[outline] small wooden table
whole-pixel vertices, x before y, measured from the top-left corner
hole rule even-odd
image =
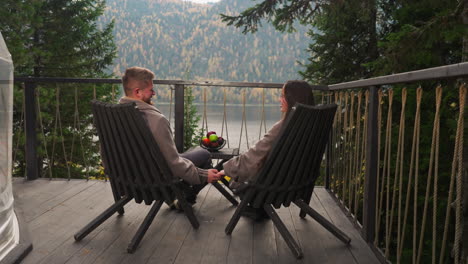
[[[234,157],[239,155],[239,148],[224,148],[218,151],[210,152],[212,160],[213,159],[219,159],[227,161],[228,160]]]

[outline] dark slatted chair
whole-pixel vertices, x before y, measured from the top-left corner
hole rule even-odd
[[[191,207],[186,200],[181,190],[181,180],[174,177],[166,161],[135,103],[123,104],[110,104],[92,100],[92,108],[94,119],[101,145],[101,153],[106,173],[109,177],[115,203],[88,224],[74,236],[76,241],[80,241],[108,218],[118,211],[120,215],[124,214],[124,205],[133,199],[138,203],[143,202],[147,205],[154,204],[128,246],[127,251],[133,253],[161,207],[164,201],[171,202],[177,198],[185,214],[195,230],[199,227],[199,223]],[[217,183],[213,183],[233,205],[237,205],[237,201]]]
[[[314,210],[309,205],[316,180],[319,174],[320,164],[322,160],[337,106],[335,104],[318,106],[309,106],[297,104],[293,109],[284,124],[278,138],[265,162],[265,164],[259,174],[244,187],[242,193],[242,200],[225,229],[226,234],[231,234],[239,220],[242,211],[249,205],[255,208],[263,208],[270,217],[289,247],[297,258],[302,258],[303,254],[301,249],[275,211],[273,207],[278,209],[282,205],[286,207],[290,206],[291,202],[297,205],[301,210],[299,215],[303,218],[309,215],[346,244],[350,243],[350,238]]]

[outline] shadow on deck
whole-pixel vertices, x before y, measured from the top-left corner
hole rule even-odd
[[[78,180],[51,180],[41,179],[33,181],[14,179],[13,185],[17,208],[21,210],[28,227],[34,250],[24,259],[22,263],[181,263],[357,263],[379,263],[377,258],[327,191],[319,187],[315,188],[311,206],[351,237],[352,241],[349,248],[309,217],[304,220],[299,218],[299,209],[294,205],[276,210],[302,248],[305,256],[302,260],[296,260],[270,220],[258,222],[242,217],[232,235],[226,236],[223,229],[234,212],[234,208],[211,184],[201,192],[194,207],[201,226],[197,231],[193,229],[184,214],[172,211],[165,204],[153,222],[135,253],[131,254],[126,253],[127,246],[151,206],[131,202],[126,205],[124,216],[112,216],[82,241],[78,243],[74,241],[73,234],[113,203],[109,182]]]

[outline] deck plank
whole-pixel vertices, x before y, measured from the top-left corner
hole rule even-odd
[[[335,237],[317,222],[307,215],[304,219],[298,217],[300,210],[297,206],[293,205],[290,209],[291,214],[295,216],[295,227],[300,237],[305,259],[313,259],[317,261],[317,263],[326,263],[327,261],[331,263],[348,263],[350,264],[355,263],[353,256],[349,251],[347,246]],[[322,205],[314,194],[309,205],[328,220],[330,219]]]
[[[236,227],[230,236],[231,238],[227,254],[227,263],[240,264],[248,264],[252,263],[252,259],[253,231],[253,220],[241,217]]]
[[[276,227],[274,227],[274,233],[276,241],[277,257],[277,263],[302,263],[302,260],[297,260],[293,254],[283,238]],[[276,212],[290,232],[293,237],[298,243],[300,246],[300,241],[298,241],[298,236],[294,229],[293,222],[291,215],[288,208],[281,207],[280,209],[276,210]]]
[[[215,189],[210,186],[201,192],[194,207],[195,213],[201,225],[197,231],[193,229],[184,214],[170,209],[164,203],[135,253],[129,255],[125,249],[151,207],[131,202],[125,207],[126,211],[124,216],[112,216],[80,242],[74,242],[72,235],[114,202],[108,182],[77,180],[40,180],[29,182],[16,179],[13,181],[16,203],[25,211],[30,210],[28,227],[33,244],[33,251],[24,259],[23,263],[163,263],[201,263],[205,264],[218,263],[378,263],[377,259],[353,225],[324,188],[316,188],[310,205],[340,228],[353,239],[351,246],[347,247],[308,216],[305,220],[298,217],[299,210],[295,205],[277,210],[278,214],[304,251],[304,259],[296,260],[270,219],[258,222],[242,216],[231,236],[224,235],[224,228],[236,209]]]
[[[108,204],[101,196],[102,184],[90,183],[87,189],[77,194],[73,195],[73,199],[64,199],[64,201],[28,223],[32,239],[33,247],[33,251],[25,258],[24,263],[39,263],[57,248],[71,238],[74,233],[86,224],[89,220],[89,215],[96,215],[105,209]]]
[[[217,191],[214,192],[218,193],[217,203],[214,207],[209,210],[204,211],[201,215],[206,214],[213,218],[213,222],[209,224],[209,229],[212,229],[208,238],[206,242],[206,249],[203,253],[200,263],[208,264],[227,263],[227,256],[231,240],[230,236],[225,235],[224,230],[229,220],[234,213],[235,207],[228,201]]]
[[[183,213],[179,213],[171,226],[162,239],[159,243],[154,252],[146,263],[173,263],[176,259],[182,246],[190,231],[193,228],[190,223],[187,217]],[[195,215],[197,215],[200,208],[204,203],[206,199],[208,192],[209,188],[206,188],[198,195],[197,202],[194,206]]]
[[[64,201],[64,200],[96,183],[97,182],[77,181],[40,179],[36,181],[26,181],[21,184],[15,186],[20,190],[13,190],[17,193],[21,193],[21,197],[16,197],[21,203],[24,201],[36,201],[33,203],[25,203],[20,205],[24,211],[23,215],[26,222],[30,222],[36,218]],[[29,191],[33,189],[35,191]]]
[[[334,223],[337,227],[343,230],[347,230],[345,232],[352,239],[350,246],[348,247],[356,262],[365,263],[379,263],[379,261],[368,246],[366,242],[362,238],[358,231],[354,227],[353,225],[336,203],[325,188],[317,188],[316,194],[315,196],[322,204],[329,217],[328,219]]]
[[[214,209],[221,203],[224,203],[228,207],[230,203],[223,196],[223,200],[220,200],[222,196],[219,192],[215,190],[213,186],[209,185],[208,193],[204,203],[196,213],[197,217],[200,222],[200,227],[196,230],[191,228],[182,246],[175,262],[177,264],[192,262],[196,263],[200,263],[205,252],[212,251],[212,253],[222,253],[217,251],[217,247],[212,248],[209,242],[213,237],[215,232],[220,230],[222,228],[221,224],[214,213]]]

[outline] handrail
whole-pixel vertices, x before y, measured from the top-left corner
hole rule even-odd
[[[235,87],[248,87],[271,88],[281,88],[285,83],[266,83],[244,82],[235,82],[213,81],[198,81],[176,80],[153,80],[153,84],[174,85],[182,85],[205,86]],[[111,84],[122,83],[121,79],[105,78],[73,78],[51,77],[14,77],[15,82],[44,82],[67,83],[107,83]],[[327,87],[326,86],[313,86],[318,89]]]
[[[393,84],[403,83],[407,83],[419,81],[441,79],[445,79],[463,77],[468,76],[468,62],[463,62],[465,63],[461,63],[438,67],[431,68],[420,70],[401,73],[354,81],[330,85],[328,86],[331,91],[341,90],[355,88]]]

